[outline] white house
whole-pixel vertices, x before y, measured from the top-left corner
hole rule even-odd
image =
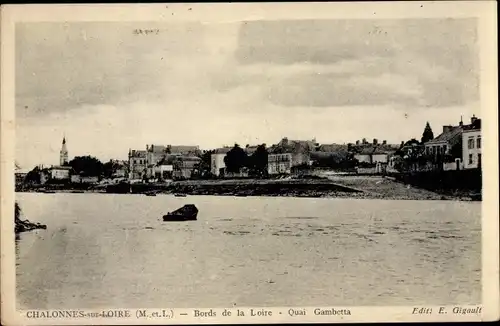
[[[279,174],[289,174],[291,173],[292,163],[292,154],[290,153],[284,153],[282,154],[269,154],[268,157],[268,172],[270,175]]]
[[[372,154],[374,150],[374,148],[370,146],[371,147],[366,147],[362,148],[359,152],[354,154],[354,158],[360,163],[372,163]]]
[[[215,176],[219,176],[224,173],[226,166],[224,160],[226,154],[232,149],[228,147],[222,147],[224,148],[219,148],[215,150],[213,154],[211,154],[211,161],[210,165],[211,169],[211,174]]]
[[[462,156],[463,165],[463,169],[480,168],[482,159],[481,154],[481,120],[473,116],[471,119],[471,125],[465,126],[462,135],[462,150],[463,158]]]
[[[70,175],[71,167],[67,166],[54,166],[50,168],[50,178],[53,180],[68,180],[70,179]]]

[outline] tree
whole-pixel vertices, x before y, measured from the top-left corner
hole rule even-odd
[[[41,182],[40,177],[41,172],[39,167],[37,166],[28,172],[24,179],[24,183],[38,184]]]
[[[253,153],[249,159],[249,160],[248,164],[253,174],[257,175],[258,176],[266,176],[268,172],[268,155],[269,155],[265,144],[262,144],[257,147],[255,152]]]
[[[226,166],[227,171],[231,173],[239,173],[241,170],[241,168],[245,167],[247,163],[247,157],[248,159],[246,152],[237,144],[235,144],[233,148],[228,152],[224,158],[224,162]]]
[[[119,169],[123,167],[124,166],[116,161],[111,160],[103,164],[102,169],[103,167],[103,176],[107,178],[111,178]]]
[[[90,156],[78,156],[69,162],[69,164],[75,173],[79,174],[83,176],[98,176],[98,177],[102,175],[104,171],[104,166],[97,158]]]
[[[211,169],[211,155],[215,153],[215,150],[207,150],[201,155],[200,170],[202,171],[209,172]]]
[[[423,144],[433,139],[434,139],[433,131],[432,130],[430,126],[429,122],[427,122],[421,139],[421,143]]]

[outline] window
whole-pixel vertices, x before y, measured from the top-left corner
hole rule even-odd
[[[469,164],[468,162],[469,166],[471,164],[473,164],[473,154],[469,154]]]
[[[447,145],[443,145],[443,153],[446,153],[447,151]]]
[[[476,147],[479,149],[481,148],[481,136],[478,136],[477,141]]]
[[[474,149],[474,137],[469,137],[468,140],[468,148],[470,149]]]
[[[482,165],[481,160],[481,155],[479,152],[478,157],[478,167],[481,167],[481,163]]]

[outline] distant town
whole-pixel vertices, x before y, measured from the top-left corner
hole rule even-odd
[[[278,178],[308,174],[318,171],[328,171],[339,174],[372,175],[395,175],[426,171],[456,171],[481,169],[481,120],[473,115],[466,124],[461,118],[458,124],[442,126],[437,137],[428,122],[424,127],[421,137],[403,141],[399,144],[389,144],[384,140],[363,138],[347,144],[319,144],[315,139],[307,140],[293,140],[285,137],[276,143],[269,146],[265,144],[224,147],[207,150],[202,150],[196,145],[180,145],[148,144],[142,149],[129,149],[128,160],[112,160],[103,163],[93,156],[76,156],[70,160],[67,140],[63,138],[60,153],[60,165],[47,167],[41,165],[26,173],[16,171],[16,187],[26,187],[32,185],[55,184],[110,184],[122,182],[133,183],[166,183],[177,180],[255,178]]]

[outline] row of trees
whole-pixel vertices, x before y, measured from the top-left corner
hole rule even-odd
[[[231,150],[230,149],[224,158],[224,162],[226,166],[226,170],[231,173],[238,173],[244,168],[248,168],[250,174],[257,176],[263,176],[267,175],[268,157],[269,154],[265,144],[262,144],[258,146],[253,154],[249,155],[236,143]]]
[[[77,156],[67,164],[71,167],[74,173],[84,176],[94,176],[108,178],[112,177],[119,169],[123,168],[123,166],[117,162],[112,160],[107,162],[103,163],[98,159],[92,156]]]
[[[88,177],[99,177],[110,178],[117,171],[123,167],[115,161],[111,161],[103,163],[98,159],[92,156],[77,156],[65,165],[71,167],[72,173]],[[42,170],[37,166],[27,174],[25,178],[25,182],[30,183],[40,183],[40,177]]]

